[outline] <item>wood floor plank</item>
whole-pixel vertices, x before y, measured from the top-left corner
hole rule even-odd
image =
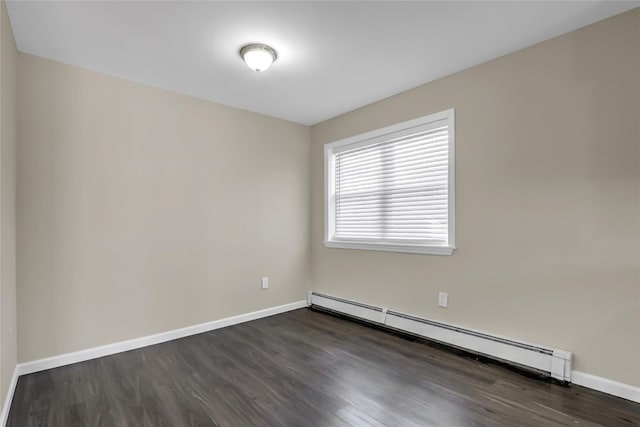
[[[565,387],[526,377],[503,367],[459,356],[442,349],[308,309],[291,312],[144,348],[20,377],[9,414],[8,427],[108,427],[211,427],[290,426],[319,427],[532,426],[640,426],[640,405],[577,386]]]

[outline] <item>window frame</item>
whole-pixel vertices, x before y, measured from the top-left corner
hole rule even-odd
[[[443,111],[339,140],[324,145],[324,245],[329,248],[355,249],[437,255],[452,255],[456,248],[455,243],[455,109],[449,109]],[[373,241],[369,239],[362,241],[355,239],[336,239],[334,235],[335,219],[335,150],[349,145],[362,146],[378,143],[392,138],[415,127],[427,126],[432,123],[443,120],[447,120],[448,128],[448,189],[447,197],[448,203],[448,236],[446,245],[420,244],[412,244],[400,241],[395,242]]]

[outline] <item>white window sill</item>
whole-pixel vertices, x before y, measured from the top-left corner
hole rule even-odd
[[[401,244],[369,243],[334,241],[324,241],[325,246],[330,248],[354,249],[406,253],[437,255],[444,255],[449,256],[453,254],[455,247],[447,246],[429,246],[407,245]]]

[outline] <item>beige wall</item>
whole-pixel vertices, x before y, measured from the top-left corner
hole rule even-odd
[[[309,279],[309,128],[299,125],[118,79],[24,54],[19,54],[18,245],[18,299],[19,361],[28,361],[178,328],[304,299]],[[260,276],[269,276],[271,289],[263,291],[260,287]]]
[[[16,199],[16,144],[17,140],[16,111],[16,79],[17,53],[6,9],[6,5],[3,0],[0,4],[0,157],[0,345],[0,406],[4,400],[17,361],[16,322],[16,228],[15,221]]]
[[[640,87],[640,8],[630,12],[478,66],[346,114],[312,127],[312,289],[548,346],[575,352],[575,369],[640,387],[640,187],[640,135],[638,130]],[[324,248],[323,241],[323,143],[447,109],[456,108],[456,229],[458,250],[449,257]],[[437,291],[449,291],[449,309],[437,308]]]

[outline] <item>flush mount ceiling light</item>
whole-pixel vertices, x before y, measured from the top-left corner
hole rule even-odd
[[[266,45],[260,44],[250,44],[241,48],[240,55],[246,64],[257,73],[264,71],[270,67],[273,62],[277,59],[277,55],[274,49]]]

